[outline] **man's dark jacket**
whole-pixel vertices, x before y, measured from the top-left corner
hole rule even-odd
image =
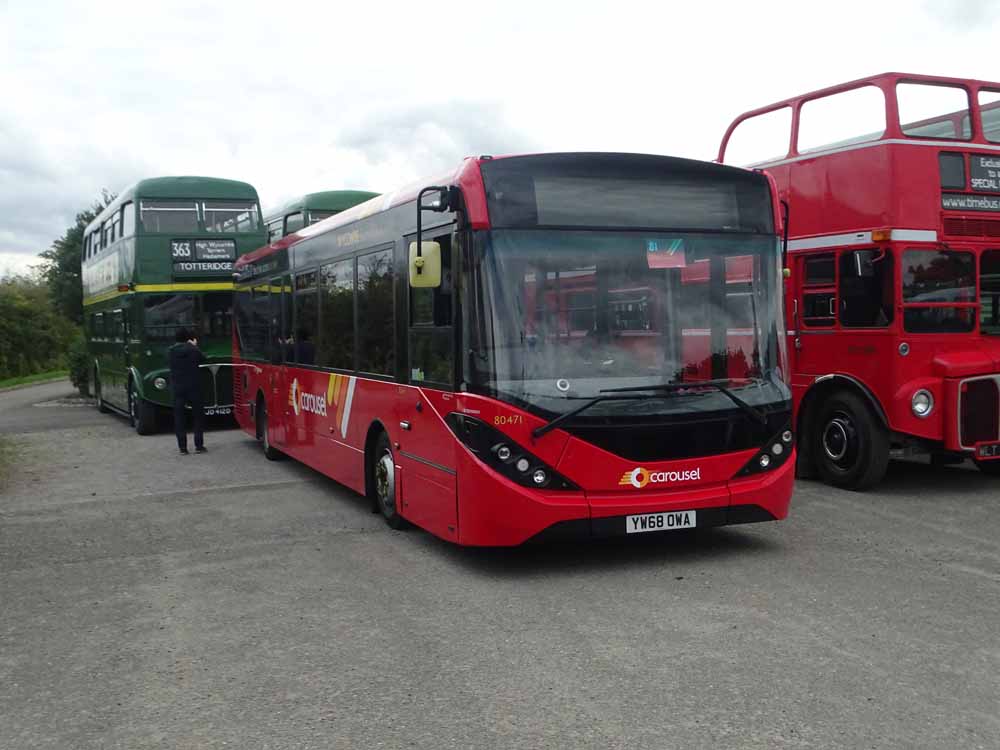
[[[200,389],[199,365],[206,363],[206,358],[198,347],[188,342],[174,344],[169,351],[169,364],[172,384],[174,393],[187,395],[198,394]]]

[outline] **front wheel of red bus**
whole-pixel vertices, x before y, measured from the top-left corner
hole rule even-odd
[[[841,391],[832,394],[817,405],[815,414],[811,421],[811,447],[818,472],[824,481],[835,486],[858,491],[871,487],[882,479],[887,469],[889,457],[889,440],[887,431],[864,401],[856,393]]]
[[[383,432],[378,437],[372,458],[370,487],[373,498],[387,525],[392,529],[399,530],[406,528],[409,523],[399,514],[396,502],[395,479],[395,464],[391,446],[387,435]]]

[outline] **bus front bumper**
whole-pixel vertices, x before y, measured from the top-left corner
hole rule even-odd
[[[780,520],[787,517],[794,483],[795,456],[793,451],[787,461],[773,471],[737,478],[711,486],[666,492],[645,490],[634,493],[539,493],[513,484],[495,475],[490,479],[493,489],[460,506],[459,517],[460,544],[482,546],[510,546],[529,542],[576,539],[597,539],[613,537],[634,537],[667,534],[675,530],[712,527]],[[458,475],[465,484],[461,466]]]

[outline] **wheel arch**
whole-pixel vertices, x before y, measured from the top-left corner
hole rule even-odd
[[[256,436],[258,440],[262,438],[261,427],[261,423],[259,418],[260,412],[260,407],[262,404],[266,412],[267,404],[266,397],[262,388],[258,387],[253,400],[253,409],[251,413],[254,423]]]
[[[369,426],[366,435],[364,446],[364,456],[365,488],[366,494],[370,497],[374,497],[373,486],[373,468],[372,457],[374,453],[379,436],[384,433],[388,438],[388,431],[380,419],[375,419]]]
[[[796,432],[800,435],[804,434],[803,429],[806,425],[805,420],[810,411],[821,398],[839,390],[848,390],[857,393],[867,403],[883,426],[888,430],[890,427],[887,415],[879,400],[868,386],[858,379],[852,376],[834,373],[817,377],[800,402],[796,423]]]
[[[127,367],[128,379],[129,384],[135,384],[137,393],[138,393],[139,397],[145,399],[144,385],[142,376],[134,366]]]

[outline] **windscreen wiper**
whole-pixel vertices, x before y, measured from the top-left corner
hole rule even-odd
[[[712,388],[724,394],[743,411],[764,427],[768,424],[766,416],[740,398],[727,387],[731,383],[731,379],[716,379],[718,380],[695,381],[687,383],[680,382],[609,389],[602,389],[599,393],[623,393],[647,391],[674,392],[704,388]]]
[[[598,396],[589,400],[577,407],[559,415],[552,420],[541,426],[534,429],[532,432],[533,438],[538,438],[559,426],[560,424],[599,403],[609,401],[642,400],[650,398],[648,395],[637,395],[633,396],[625,395],[620,396]]]

